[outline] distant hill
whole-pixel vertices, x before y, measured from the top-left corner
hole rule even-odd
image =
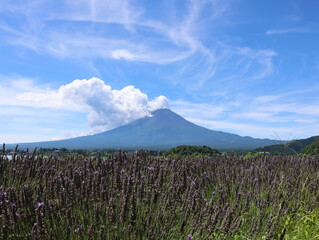
[[[255,151],[262,152],[268,152],[272,154],[287,155],[293,155],[297,153],[301,153],[303,148],[313,143],[317,140],[319,139],[319,136],[314,136],[309,138],[296,140],[291,141],[284,144],[278,144],[262,147],[255,149]]]
[[[153,112],[152,116],[148,116],[134,121],[123,126],[98,134],[57,141],[52,141],[33,143],[27,143],[19,144],[19,148],[57,148],[80,149],[118,148],[127,149],[169,149],[181,145],[194,145],[201,146],[205,145],[213,148],[222,149],[252,149],[273,144],[279,144],[279,141],[267,139],[261,139],[249,137],[244,137],[234,134],[218,131],[211,130],[194,124],[186,120],[177,114],[168,109],[160,109]]]
[[[314,155],[319,155],[319,135],[317,139],[318,140],[316,140],[312,143],[304,147],[301,152],[305,154]]]

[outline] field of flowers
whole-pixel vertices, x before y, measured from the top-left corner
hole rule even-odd
[[[106,157],[83,157],[78,155],[46,156],[30,153],[16,155],[9,159],[3,154],[0,159],[0,239],[6,239],[145,239],[319,239],[319,158],[311,157],[259,156],[248,158],[225,155],[212,157],[151,156],[145,150],[130,154],[121,151]]]

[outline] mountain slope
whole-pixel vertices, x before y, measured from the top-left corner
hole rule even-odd
[[[277,154],[292,155],[297,153],[301,153],[303,148],[313,143],[317,140],[319,140],[319,136],[314,136],[309,138],[296,140],[291,141],[284,144],[279,144],[262,147],[256,149],[256,151],[259,151],[268,152],[272,154]]]
[[[19,144],[21,148],[31,147],[56,148],[68,148],[72,149],[77,148],[89,149],[100,148],[126,148],[135,149],[139,148],[166,149],[181,145],[206,145],[214,148],[225,149],[234,148],[251,149],[280,142],[267,139],[258,139],[250,137],[242,137],[238,135],[219,131],[214,131],[194,124],[186,120],[177,114],[168,109],[160,109],[153,112],[151,117],[145,117],[132,122],[126,125],[98,134],[57,141],[35,143]]]
[[[308,145],[303,148],[301,152],[305,154],[314,155],[319,155],[319,135],[316,140],[317,141],[315,141]]]

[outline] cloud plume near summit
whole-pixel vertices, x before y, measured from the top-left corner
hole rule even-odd
[[[17,99],[21,105],[25,105],[35,107],[41,107],[84,112],[88,112],[88,121],[91,128],[90,133],[96,133],[114,128],[128,123],[132,121],[150,114],[154,110],[168,107],[168,101],[166,97],[161,95],[149,101],[148,95],[131,85],[125,87],[120,90],[113,89],[102,80],[97,78],[90,78],[92,79],[75,80],[67,85],[63,85],[57,90],[52,90],[28,92],[21,92],[17,94]]]

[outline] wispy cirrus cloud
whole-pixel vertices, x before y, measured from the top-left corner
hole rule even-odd
[[[165,74],[165,68],[163,78],[192,90],[199,90],[207,86],[210,81],[225,82],[239,80],[247,82],[250,78],[258,79],[267,77],[271,75],[274,67],[272,61],[276,54],[272,49],[255,49],[244,46],[233,45],[217,38],[210,42],[206,40],[206,32],[222,25],[231,8],[230,4],[226,1],[207,0],[191,1],[185,2],[185,8],[176,13],[173,1],[158,6],[166,18],[158,18],[148,15],[149,9],[138,2],[129,0],[117,1],[106,0],[84,1],[43,1],[31,0],[27,2],[11,3],[7,1],[0,7],[0,11],[13,13],[23,19],[20,24],[13,24],[9,21],[2,23],[0,27],[5,34],[3,40],[6,44],[22,46],[41,55],[50,55],[58,58],[85,59],[89,62],[100,59],[105,60],[128,61],[132,63],[140,63],[164,65],[169,73]],[[224,76],[230,65],[234,66],[230,74]]]
[[[222,115],[224,111],[228,111],[226,107],[221,105],[217,106],[213,106],[209,104],[186,102],[188,101],[177,100],[179,101],[170,101],[170,106],[178,113],[183,116],[194,116],[205,115],[205,117],[210,118],[216,118]]]
[[[183,101],[171,101],[171,105],[172,109],[183,116],[187,119],[193,122],[211,129],[219,130],[256,137],[271,137],[274,131],[283,139],[289,139],[292,132],[298,138],[311,136],[319,132],[319,123],[318,119],[319,115],[319,98],[317,94],[318,88],[315,86],[311,88],[293,91],[287,91],[287,89],[282,89],[274,94],[254,96],[244,95],[233,96],[221,95],[211,96],[210,101],[205,104]]]
[[[245,69],[249,68],[255,63],[259,64],[260,67],[261,65],[260,71],[259,71],[255,74],[256,75],[251,77],[254,79],[260,79],[265,78],[269,76],[273,73],[273,65],[272,58],[278,55],[277,54],[274,50],[268,50],[270,49],[264,50],[259,50],[257,51],[250,48],[244,47],[246,48],[237,48],[237,52],[240,56],[244,56],[246,57],[245,61],[248,62],[246,65]]]
[[[26,24],[14,27],[9,24],[2,24],[1,29],[16,36],[8,39],[7,43],[21,45],[40,53],[48,53],[56,56],[65,57],[90,57],[115,58],[117,60],[120,52],[122,59],[154,63],[168,63],[181,60],[190,56],[190,53],[199,48],[198,44],[190,33],[192,22],[195,18],[197,10],[193,5],[200,6],[197,3],[192,5],[185,21],[180,22],[168,23],[160,22],[145,18],[140,14],[143,12],[130,1],[121,1],[117,2],[111,1],[71,1],[61,2],[58,9],[52,8],[47,13],[45,6],[50,5],[50,1],[45,1],[41,2],[32,0],[28,3],[20,3],[19,8],[14,4],[6,4],[2,8],[22,15],[26,20]],[[105,28],[113,29],[116,28],[122,33],[118,34],[110,30],[111,35],[106,35],[92,29],[92,24],[104,24]],[[145,30],[151,32],[145,39],[145,34],[140,33]],[[52,26],[53,23],[60,25],[59,30]],[[161,51],[158,50],[159,40],[161,44]],[[39,28],[33,25],[41,25]],[[156,37],[151,36],[157,33]],[[82,23],[83,27],[78,25]],[[114,26],[111,24],[118,24]]]
[[[288,127],[278,127],[280,128],[272,127],[268,127],[263,125],[259,125],[248,123],[236,123],[232,121],[222,120],[205,120],[201,119],[194,117],[196,118],[188,118],[188,120],[211,129],[230,132],[238,134],[242,136],[251,136],[259,138],[268,138],[278,140],[276,136],[273,135],[274,132],[284,140],[291,136],[293,129]],[[293,132],[302,136],[303,133],[301,128]]]
[[[273,35],[286,34],[299,33],[303,33],[310,32],[310,30],[309,29],[301,28],[288,28],[284,29],[275,29],[266,31],[266,35]]]

